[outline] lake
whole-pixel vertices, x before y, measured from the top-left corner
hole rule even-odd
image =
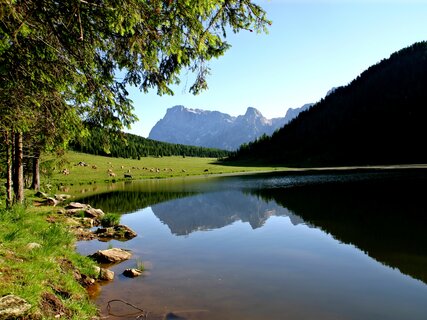
[[[114,281],[103,286],[94,298],[104,315],[108,315],[107,305],[110,300],[119,299],[149,312],[147,319],[245,319],[427,319],[427,214],[426,199],[427,173],[422,170],[386,170],[378,171],[309,173],[305,174],[270,174],[224,177],[209,177],[117,183],[109,190],[79,199],[107,212],[122,212],[121,222],[138,232],[138,237],[126,242],[112,241],[108,243],[96,241],[79,242],[77,250],[86,255],[111,246],[132,250],[132,259],[111,267],[116,274]],[[110,304],[110,319],[135,319],[141,312],[122,302],[117,301]],[[143,276],[131,280],[121,275],[124,269],[136,267],[142,261],[146,268]]]

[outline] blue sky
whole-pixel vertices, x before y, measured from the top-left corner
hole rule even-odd
[[[150,130],[165,114],[168,108],[177,105],[208,110],[216,110],[236,116],[244,113],[249,106],[257,108],[267,118],[284,116],[288,108],[299,107],[306,103],[319,101],[331,87],[345,85],[370,66],[389,56],[394,52],[415,42],[427,40],[427,0],[274,0],[260,0],[256,1],[267,11],[269,17],[273,22],[267,35],[243,31],[237,34],[229,34],[227,38],[232,47],[225,55],[210,63],[212,73],[208,79],[209,90],[195,96],[188,93],[192,77],[183,71],[181,78],[181,85],[174,87],[174,96],[157,96],[155,91],[145,94],[133,88],[130,89],[130,98],[134,101],[135,112],[140,120],[132,126],[130,132],[147,137]]]

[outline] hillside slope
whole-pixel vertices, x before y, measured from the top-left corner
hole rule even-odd
[[[234,157],[235,160],[254,160],[298,166],[363,165],[405,163],[427,163],[427,149],[425,149],[427,105],[427,42],[420,42],[393,54],[388,58],[369,68],[347,86],[338,88],[308,110],[303,112],[287,125],[273,135],[241,147]]]

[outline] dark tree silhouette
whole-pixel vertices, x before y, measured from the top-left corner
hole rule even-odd
[[[271,163],[300,166],[360,165],[410,163],[427,163],[427,150],[424,146],[426,137],[425,124],[427,113],[426,103],[427,99],[427,42],[420,42],[393,54],[388,58],[369,68],[345,87],[340,87],[271,136],[242,146],[231,159],[238,160],[260,160]]]

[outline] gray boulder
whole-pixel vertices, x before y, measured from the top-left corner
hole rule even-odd
[[[104,268],[100,268],[100,272],[98,278],[98,279],[106,281],[112,281],[114,278],[115,273],[112,271]]]
[[[32,306],[25,300],[17,296],[13,295],[8,295],[0,298],[0,320],[12,319],[16,319],[25,315],[25,314]]]
[[[117,248],[113,248],[111,249],[103,250],[99,250],[95,253],[89,256],[90,257],[96,260],[97,262],[102,263],[117,263],[126,260],[130,259],[132,255],[130,252]]]
[[[84,212],[86,217],[94,219],[100,219],[104,216],[104,212],[100,209],[91,208],[87,208]]]
[[[78,202],[71,202],[64,208],[67,209],[77,209],[84,210],[90,207],[89,205],[80,203]]]

